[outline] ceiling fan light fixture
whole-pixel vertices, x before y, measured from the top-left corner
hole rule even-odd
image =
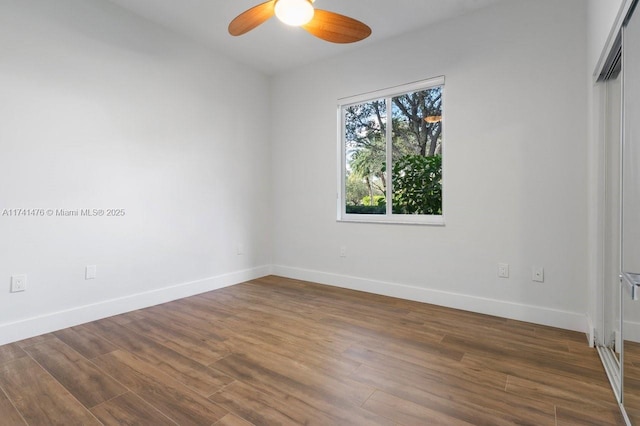
[[[435,123],[442,121],[442,115],[432,115],[424,118],[425,122],[432,124]]]
[[[279,20],[288,25],[295,26],[299,26],[304,25],[311,21],[314,15],[314,9],[310,0],[277,0],[275,7],[275,14]]]

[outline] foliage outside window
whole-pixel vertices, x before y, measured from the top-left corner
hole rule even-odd
[[[339,219],[349,221],[443,224],[442,203],[443,99],[444,77],[433,79],[343,100],[340,106],[340,178]]]

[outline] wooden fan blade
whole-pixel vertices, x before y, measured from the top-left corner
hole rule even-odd
[[[236,36],[244,34],[265,22],[275,14],[275,4],[276,0],[270,0],[245,11],[236,17],[229,25],[228,30],[231,35]]]
[[[302,26],[306,30],[315,36],[329,42],[338,43],[350,43],[362,40],[368,37],[371,33],[371,29],[365,24],[359,21],[349,17],[325,10],[316,9],[313,19],[308,23]]]

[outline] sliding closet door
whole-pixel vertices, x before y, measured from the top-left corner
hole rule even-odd
[[[624,406],[633,424],[640,425],[640,301],[633,298],[640,299],[640,286],[629,286],[629,281],[640,282],[640,13],[637,9],[623,31],[623,149],[622,197],[623,201],[621,234],[622,238],[622,270],[627,279],[623,296],[623,336],[624,340],[623,359]]]
[[[620,271],[620,161],[622,110],[622,77],[605,81],[605,108],[604,112],[605,128],[605,205],[604,216],[605,220],[604,239],[605,243],[604,252],[604,272],[602,329],[599,333],[600,339],[599,343],[609,349],[617,361],[611,363],[611,368],[617,369],[617,375],[620,376],[619,367],[621,320],[621,287],[619,277]]]

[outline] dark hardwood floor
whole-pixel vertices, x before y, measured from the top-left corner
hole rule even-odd
[[[532,324],[281,278],[268,277],[250,282],[10,344],[0,347],[0,425],[123,425],[211,425],[224,426],[296,424],[393,425],[624,425],[595,349],[589,349],[583,334]]]

